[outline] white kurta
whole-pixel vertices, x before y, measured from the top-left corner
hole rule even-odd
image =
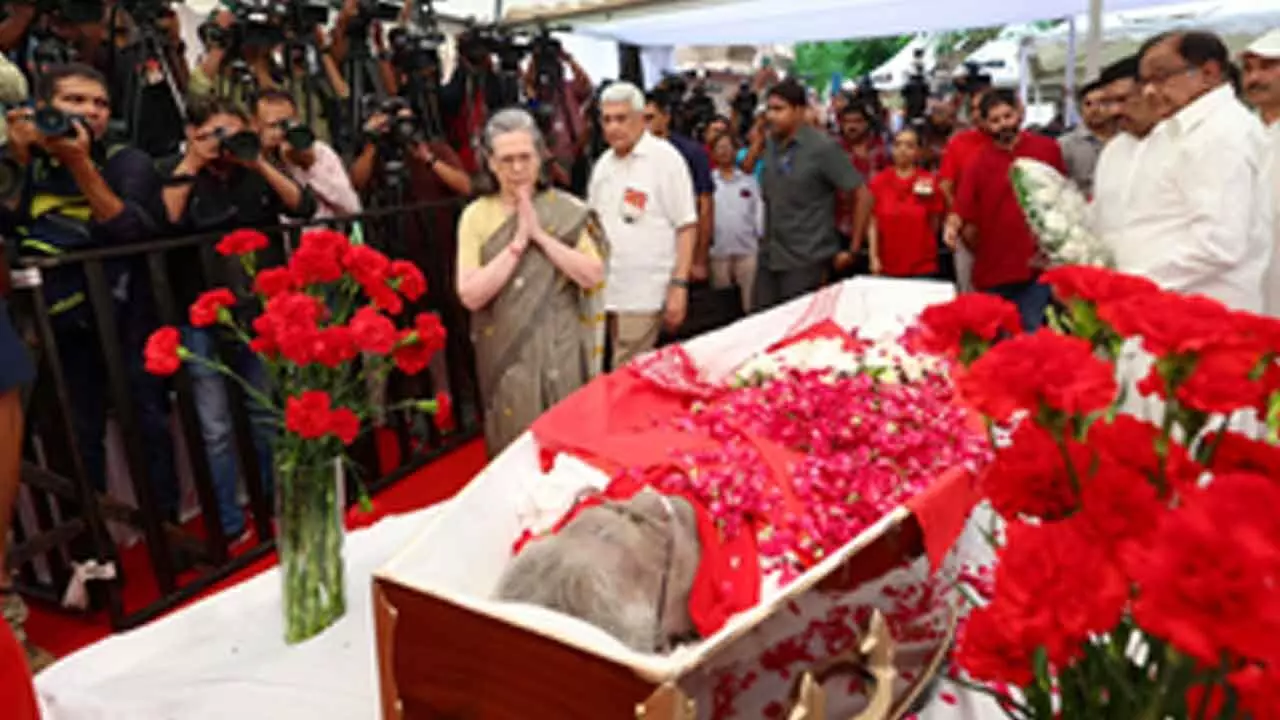
[[[1128,199],[1144,145],[1143,140],[1127,133],[1119,133],[1108,141],[1101,152],[1095,169],[1094,180],[1094,194],[1090,204],[1091,226],[1096,236],[1110,245],[1113,252],[1117,251],[1116,242],[1119,238],[1119,232],[1125,225]]]
[[[1272,199],[1273,222],[1272,224],[1273,234],[1272,238],[1273,248],[1271,263],[1265,280],[1264,295],[1267,315],[1280,316],[1280,121],[1271,124],[1267,130],[1268,138],[1271,144],[1269,156],[1270,160],[1269,168]]]
[[[1167,290],[1208,295],[1235,309],[1254,311],[1263,310],[1263,278],[1268,269],[1272,250],[1272,188],[1269,183],[1269,145],[1261,122],[1237,100],[1229,85],[1207,93],[1159,125],[1145,141],[1126,203],[1124,226],[1116,233],[1117,268],[1126,272],[1147,277]]]

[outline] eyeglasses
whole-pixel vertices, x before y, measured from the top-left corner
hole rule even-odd
[[[1154,85],[1160,85],[1175,77],[1185,74],[1189,75],[1199,70],[1197,68],[1188,64],[1185,64],[1179,67],[1159,70],[1148,76],[1139,77],[1138,84],[1143,87]]]

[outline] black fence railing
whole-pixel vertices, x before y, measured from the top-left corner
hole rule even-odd
[[[85,586],[90,610],[106,609],[114,629],[125,629],[142,624],[263,558],[274,546],[272,493],[260,441],[255,445],[253,418],[243,390],[233,382],[210,383],[188,364],[168,381],[145,373],[142,354],[146,337],[158,326],[188,324],[182,298],[235,280],[236,267],[212,249],[224,232],[79,251],[20,263],[11,303],[15,321],[38,364],[38,377],[28,396],[22,484],[9,559],[18,589],[29,597],[61,604]],[[404,312],[437,311],[449,333],[446,349],[424,374],[410,378],[394,372],[386,387],[369,387],[370,393],[385,393],[388,402],[446,391],[454,398],[456,429],[444,435],[427,419],[394,412],[380,419],[373,433],[365,433],[351,450],[365,487],[374,494],[480,434],[479,406],[467,317],[454,292],[456,202],[409,205],[308,224],[341,228],[394,257],[412,261],[425,271],[429,292]],[[246,349],[227,337],[207,333],[208,349],[232,368],[245,361]],[[70,312],[56,312],[45,289],[51,281],[79,289],[84,301]],[[284,225],[262,229],[288,252],[306,228]],[[198,273],[181,272],[183,287],[175,287],[174,261],[198,258]],[[224,528],[228,514],[244,514],[247,531],[232,538]],[[197,275],[200,288],[185,287]]]

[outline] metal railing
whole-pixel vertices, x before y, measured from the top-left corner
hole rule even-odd
[[[186,324],[186,307],[180,306],[169,270],[173,252],[198,252],[202,288],[181,288],[186,294],[228,284],[233,266],[212,249],[224,232],[84,250],[23,261],[14,275],[18,282],[10,300],[15,320],[37,362],[38,375],[28,399],[21,493],[9,560],[17,588],[28,596],[61,604],[69,586],[88,582],[90,609],[105,609],[114,629],[135,627],[194,597],[273,551],[273,503],[259,466],[243,389],[224,381],[236,468],[246,496],[251,539],[241,543],[223,532],[218,499],[189,364],[167,381],[148,376],[142,368],[143,341],[157,326]],[[454,292],[455,225],[458,201],[373,210],[357,216],[310,222],[306,227],[359,228],[364,241],[394,257],[416,262],[428,280],[427,296],[407,306],[406,312],[437,311],[449,333],[446,350],[429,371],[411,379],[394,373],[386,390],[389,401],[447,390],[454,398],[457,427],[444,435],[431,424],[392,413],[379,429],[383,446],[392,437],[400,459],[398,467],[381,467],[376,437],[367,433],[350,449],[370,493],[377,493],[480,434],[479,406],[467,317]],[[81,273],[86,319],[73,328],[51,309],[42,281],[57,274]],[[121,539],[144,543],[148,577],[136,577],[138,563],[121,566]],[[260,230],[294,248],[304,227],[284,225]],[[79,436],[96,435],[98,407],[113,421],[112,439]],[[216,356],[229,363],[237,349],[228,338],[215,338]],[[180,478],[188,478],[195,506],[183,508]],[[100,375],[104,388],[77,374],[87,366]],[[156,592],[125,592],[128,583],[154,587]],[[116,291],[125,284],[133,290],[123,302]],[[94,571],[114,565],[115,577]]]

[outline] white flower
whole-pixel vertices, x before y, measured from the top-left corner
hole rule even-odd
[[[1063,213],[1055,209],[1047,209],[1041,216],[1042,220],[1043,232],[1054,238],[1068,238],[1068,234],[1074,229],[1070,219]]]

